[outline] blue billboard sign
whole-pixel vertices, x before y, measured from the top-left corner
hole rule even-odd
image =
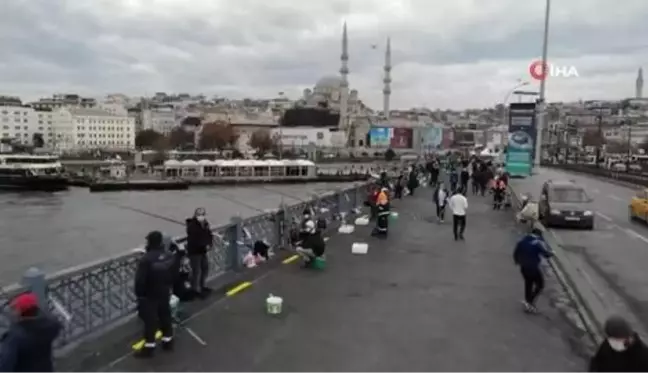
[[[389,147],[390,145],[392,134],[392,128],[380,127],[372,127],[369,133],[370,147]]]
[[[507,147],[506,170],[511,176],[530,176],[532,169],[533,159],[535,151],[536,131],[535,115],[536,107],[535,103],[515,103],[510,105],[509,112],[509,126]]]
[[[431,149],[436,149],[440,148],[443,141],[443,127],[439,127],[435,126],[436,127],[430,127],[423,129],[423,139],[422,144],[424,148]]]

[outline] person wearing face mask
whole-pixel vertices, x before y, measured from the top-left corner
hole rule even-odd
[[[187,246],[187,251],[191,267],[192,275],[192,288],[195,295],[202,298],[206,297],[210,292],[209,288],[205,286],[209,268],[207,252],[211,247],[213,243],[213,236],[209,222],[206,219],[206,212],[204,208],[196,209],[193,217],[186,220]]]
[[[314,220],[308,220],[304,226],[304,237],[301,243],[301,246],[297,247],[296,251],[304,259],[304,268],[311,268],[314,261],[317,258],[323,257],[325,250],[325,243],[321,234],[317,229]]]
[[[648,372],[648,348],[626,320],[619,316],[612,316],[605,322],[604,329],[606,338],[601,344],[597,352],[590,362],[589,372]]]
[[[33,293],[29,292],[18,295],[9,304],[16,317],[2,337],[0,348],[0,372],[54,372],[52,346],[54,341],[62,329],[61,323],[53,317],[40,309],[38,303],[38,297]]]

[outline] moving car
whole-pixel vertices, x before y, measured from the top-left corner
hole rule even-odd
[[[591,209],[591,204],[592,200],[587,194],[583,187],[570,180],[558,181],[549,180],[543,184],[539,205],[539,211],[540,219],[546,227],[559,226],[584,228],[590,230],[594,229],[594,215]]]
[[[629,207],[629,215],[630,219],[635,220],[641,220],[648,223],[648,189],[643,189],[638,191],[634,197],[631,200]]]

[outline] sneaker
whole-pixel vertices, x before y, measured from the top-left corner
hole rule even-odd
[[[174,347],[174,340],[172,339],[168,341],[163,341],[161,342],[161,346],[163,350],[168,352],[173,351]]]
[[[135,352],[134,356],[137,358],[146,359],[151,358],[154,356],[155,350],[155,346],[145,346],[139,350]]]
[[[524,311],[528,313],[530,311],[531,305],[527,302],[524,300],[521,301],[521,302],[523,306]]]

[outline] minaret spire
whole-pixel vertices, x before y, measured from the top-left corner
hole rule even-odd
[[[643,77],[643,70],[640,66],[638,73],[636,81],[636,87],[635,98],[639,99],[643,98],[643,86],[644,82]]]
[[[340,72],[341,76],[340,91],[340,118],[338,127],[345,130],[348,126],[348,85],[348,76],[349,72],[348,63],[349,58],[348,51],[348,43],[347,24],[345,20],[343,27],[342,43],[341,64]]]
[[[384,82],[383,95],[383,109],[384,115],[387,119],[389,118],[390,106],[391,84],[392,81],[391,76],[392,63],[391,60],[391,42],[390,38],[387,38],[385,56],[384,75],[383,84]]]

